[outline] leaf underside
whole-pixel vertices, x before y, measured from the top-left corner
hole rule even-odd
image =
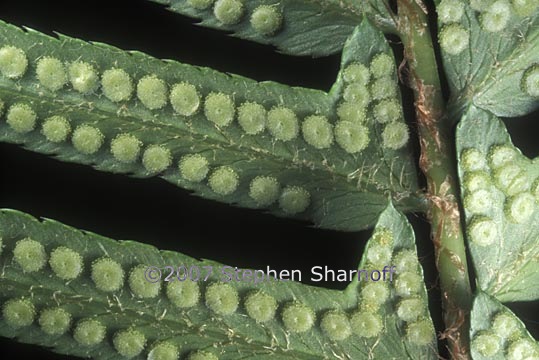
[[[206,350],[218,355],[220,359],[248,359],[435,359],[435,335],[428,312],[426,291],[423,283],[415,296],[422,301],[422,317],[431,330],[425,345],[416,345],[408,340],[405,329],[407,325],[397,317],[395,308],[400,299],[393,288],[394,281],[386,281],[390,292],[389,298],[378,310],[371,308],[367,312],[377,312],[383,320],[384,331],[371,339],[353,334],[343,341],[332,341],[320,328],[318,319],[331,309],[348,315],[363,307],[364,300],[360,299],[360,289],[370,282],[356,280],[344,291],[322,289],[291,281],[265,281],[261,283],[231,281],[227,283],[239,293],[240,307],[230,315],[218,315],[207,308],[201,299],[192,307],[183,310],[174,306],[165,294],[164,281],[159,296],[147,299],[137,298],[126,284],[116,292],[106,293],[97,289],[89,276],[92,262],[103,256],[109,257],[120,264],[125,271],[138,264],[151,265],[163,268],[168,265],[211,266],[215,269],[208,281],[197,282],[203,294],[208,285],[223,278],[219,271],[223,265],[207,260],[197,260],[175,252],[158,250],[151,246],[131,241],[116,241],[75,229],[51,220],[39,220],[12,210],[1,210],[0,215],[0,235],[4,244],[0,259],[0,264],[3,270],[0,277],[0,300],[3,304],[9,299],[26,298],[34,305],[38,316],[45,307],[61,307],[70,313],[74,323],[83,318],[95,318],[107,327],[107,336],[102,343],[92,346],[84,346],[74,342],[71,330],[63,335],[46,335],[35,321],[33,325],[16,329],[7,324],[4,318],[0,318],[0,334],[18,341],[46,346],[59,353],[99,359],[122,359],[112,345],[112,335],[117,331],[128,328],[139,331],[145,335],[148,347],[134,359],[145,358],[154,341],[165,341],[178,347],[182,356],[197,350]],[[16,242],[24,238],[30,238],[42,244],[48,253],[59,246],[66,246],[80,254],[84,263],[82,274],[76,279],[66,282],[58,278],[48,265],[40,271],[23,273],[12,252]],[[407,250],[415,256],[418,275],[422,276],[422,270],[417,260],[413,232],[405,217],[398,213],[391,205],[383,213],[375,231],[390,232],[393,236],[391,248],[395,251]],[[317,319],[313,328],[303,333],[293,333],[284,328],[280,315],[283,305],[293,301],[304,304],[315,312]],[[260,290],[276,299],[278,305],[276,318],[264,323],[257,323],[245,313],[243,298],[254,290]],[[358,269],[374,269],[368,263],[371,251],[376,251],[376,240],[370,240]]]
[[[480,288],[503,302],[514,301],[535,300],[539,299],[539,244],[537,240],[539,236],[539,194],[538,190],[539,162],[538,158],[531,160],[524,156],[512,143],[509,135],[502,121],[493,115],[472,106],[462,119],[457,129],[456,138],[459,157],[459,172],[467,225],[468,241]],[[485,219],[494,221],[496,234],[492,236],[494,242],[481,242],[481,232],[477,231],[475,242],[472,233],[472,223]],[[463,154],[470,149],[478,149],[484,165],[468,169],[463,163]],[[501,145],[513,153],[512,157],[501,164],[494,164],[493,151]],[[515,205],[515,199],[530,199],[526,208],[521,209]],[[473,178],[480,179],[488,179],[486,185],[470,187]]]
[[[449,112],[455,115],[455,119],[459,118],[471,104],[503,117],[515,117],[524,115],[533,111],[539,107],[539,101],[525,92],[522,87],[522,78],[525,71],[538,62],[539,44],[539,8],[530,16],[520,16],[513,12],[503,30],[496,32],[490,32],[483,29],[481,23],[482,13],[475,11],[470,7],[469,2],[461,1],[465,8],[464,14],[457,24],[470,33],[469,45],[463,51],[456,55],[442,51],[444,68],[448,79],[452,97],[448,106]],[[443,37],[444,28],[455,25],[450,23],[444,26],[441,22],[439,28],[439,35]],[[530,1],[529,6],[534,3]]]
[[[283,211],[276,200],[267,210],[276,215],[308,220],[321,227],[349,231],[363,229],[373,225],[390,195],[398,208],[403,211],[422,209],[423,203],[416,194],[418,188],[411,148],[407,146],[394,150],[381,146],[384,125],[372,120],[371,107],[365,124],[369,131],[369,146],[361,152],[350,154],[334,143],[328,149],[318,150],[304,141],[300,135],[289,141],[276,140],[267,131],[257,135],[246,135],[235,120],[231,125],[219,127],[205,118],[202,98],[213,92],[231,96],[236,105],[249,101],[260,104],[269,110],[277,106],[291,109],[300,120],[314,114],[326,116],[331,124],[337,123],[336,107],[340,104],[344,86],[341,74],[329,93],[316,90],[286,86],[272,82],[257,82],[240,76],[221,73],[210,69],[187,65],[168,60],[160,60],[138,52],[126,52],[104,44],[88,43],[61,35],[56,39],[29,29],[25,30],[0,22],[0,46],[11,45],[23,50],[29,60],[29,69],[22,78],[14,81],[0,75],[0,97],[8,107],[15,102],[29,104],[38,115],[38,128],[44,118],[55,115],[67,116],[73,130],[83,123],[97,128],[105,135],[105,143],[95,154],[87,155],[77,152],[69,140],[55,144],[48,141],[38,129],[25,133],[16,133],[3,119],[0,123],[0,141],[19,144],[27,149],[53,156],[59,160],[90,165],[99,170],[144,178],[157,175],[148,172],[139,161],[124,163],[116,160],[109,150],[110,141],[120,134],[127,133],[135,136],[145,145],[161,145],[171,151],[174,163],[158,175],[171,183],[195,192],[199,196],[245,207],[266,210],[249,196],[250,183],[256,176],[273,176],[283,186],[301,186],[310,193],[310,206],[298,215]],[[35,61],[44,56],[56,57],[66,64],[81,60],[94,66],[99,73],[112,68],[124,69],[136,82],[145,75],[154,74],[168,85],[185,82],[195,85],[201,97],[200,107],[194,115],[187,117],[175,113],[170,104],[159,110],[149,110],[133,95],[130,100],[115,103],[106,98],[100,90],[90,95],[83,95],[73,90],[69,84],[55,92],[47,90],[35,78]],[[239,176],[239,186],[231,195],[218,195],[205,182],[191,182],[180,176],[177,163],[185,154],[200,154],[210,162],[210,171],[221,166],[229,166]],[[348,41],[343,54],[343,67],[356,62],[368,64],[377,53],[392,54],[385,38],[365,20]],[[396,72],[392,71],[391,80],[397,86]],[[400,104],[398,89],[396,101]]]
[[[539,352],[539,345],[527,331],[525,326],[514,313],[494,298],[483,292],[479,292],[475,297],[471,314],[470,338],[472,339],[471,346],[471,352],[473,359],[482,360],[500,360],[522,358],[534,358],[532,349],[532,354],[527,354],[516,350],[516,345],[524,341],[528,343]],[[499,350],[492,354],[488,353],[480,346],[481,342],[480,337],[482,335],[491,336],[498,341]],[[497,325],[498,326],[492,327],[495,320],[498,315],[504,315],[516,325],[516,331],[512,334],[502,331],[508,328]],[[526,357],[525,354],[531,356]]]
[[[265,0],[251,0],[243,2],[243,14],[235,24],[224,24],[215,17],[212,4],[206,9],[197,9],[184,0],[150,0],[165,5],[170,11],[201,20],[197,25],[225,31],[236,37],[274,46],[282,53],[300,56],[308,55],[318,57],[340,52],[346,41],[362,18],[364,12],[368,13],[373,20],[384,28],[393,29],[395,25],[389,14],[388,8],[384,1],[377,0],[373,1],[357,2],[349,0],[341,1],[330,0],[328,1],[284,0],[276,2],[269,2]],[[251,22],[252,13],[259,7],[268,5],[277,10],[281,15],[281,25],[273,34],[261,34],[254,29]]]

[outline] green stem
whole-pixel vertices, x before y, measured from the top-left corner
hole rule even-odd
[[[472,297],[457,195],[457,179],[453,138],[453,128],[445,116],[445,102],[442,96],[441,88],[431,35],[426,16],[426,11],[419,0],[399,0],[399,30],[405,49],[405,57],[408,64],[410,85],[415,92],[415,104],[421,149],[420,166],[427,179],[429,207],[428,215],[432,228],[432,239],[434,243],[436,255],[436,263],[439,273],[444,309],[444,318],[446,329],[441,338],[447,339],[450,353],[453,359],[469,359],[469,315]]]

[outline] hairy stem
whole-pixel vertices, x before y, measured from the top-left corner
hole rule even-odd
[[[429,206],[428,215],[432,228],[432,239],[435,245],[436,263],[438,269],[442,294],[446,329],[440,338],[447,339],[452,359],[469,359],[469,315],[472,297],[466,258],[466,253],[461,225],[459,206],[457,200],[457,179],[452,131],[452,127],[445,117],[445,108],[431,36],[426,16],[426,9],[419,0],[399,0],[399,29],[405,50],[405,58],[408,64],[410,85],[415,92],[415,104],[421,149],[420,166],[427,179]]]

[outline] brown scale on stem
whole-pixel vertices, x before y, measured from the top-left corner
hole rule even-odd
[[[431,235],[435,250],[436,261],[441,287],[446,329],[440,334],[440,339],[446,340],[451,358],[460,360],[469,359],[469,315],[472,297],[466,262],[466,253],[457,196],[457,178],[452,139],[453,131],[445,116],[445,102],[442,96],[436,61],[426,15],[427,10],[421,0],[399,0],[399,32],[404,45],[404,55],[407,66],[405,71],[400,67],[399,72],[408,75],[408,85],[414,90],[416,115],[421,150],[419,165],[427,180],[427,190],[425,196],[428,201],[427,216],[431,224]]]

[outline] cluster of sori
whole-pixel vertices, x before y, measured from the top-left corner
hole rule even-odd
[[[392,282],[387,279],[383,281],[361,282],[359,309],[351,317],[352,328],[355,333],[363,337],[374,337],[382,333],[384,327],[381,313],[386,310],[380,309],[390,300],[395,304],[397,317],[402,321],[402,327],[406,334],[406,339],[413,344],[423,346],[433,342],[433,329],[426,313],[427,309],[426,299],[421,293],[423,285],[419,265],[415,251],[408,249],[403,249],[393,252],[393,234],[389,229],[381,227],[376,229],[370,240],[366,251],[367,269],[380,269],[392,263],[396,268],[396,280]]]
[[[481,246],[489,246],[500,240],[502,224],[494,218],[497,199],[504,198],[504,216],[508,223],[517,224],[523,224],[527,223],[536,210],[539,199],[539,180],[532,181],[525,165],[527,160],[510,145],[492,145],[486,155],[476,148],[469,148],[462,151],[460,162],[463,173],[464,205],[469,224],[468,236],[472,243]]]
[[[136,87],[137,98],[147,109],[161,109],[169,102],[175,112],[184,117],[193,116],[203,105],[206,118],[217,126],[227,127],[236,116],[236,109],[231,96],[220,93],[209,93],[204,101],[194,85],[184,82],[173,85],[170,91],[164,81],[152,74],[140,79]],[[131,98],[134,88],[131,77],[123,70],[116,68],[107,70],[100,76],[92,65],[79,61],[73,62],[66,68],[60,60],[50,57],[43,57],[37,61],[36,74],[40,86],[52,91],[58,91],[69,82],[75,90],[83,94],[90,94],[101,88],[103,95],[113,102],[125,101]],[[139,163],[147,174],[154,175],[169,171],[175,160],[171,150],[162,144],[145,144],[135,135],[126,132],[110,135],[110,153],[115,161],[124,164]],[[48,142],[60,144],[70,140],[74,148],[82,155],[95,155],[102,150],[107,136],[97,123],[80,124],[75,127],[65,115],[54,114],[43,118],[41,125],[41,133]],[[277,106],[268,112],[259,104],[247,102],[238,108],[238,122],[247,134],[258,134],[266,128],[277,140],[288,141],[297,137],[299,125],[296,115],[289,109]],[[240,181],[237,171],[231,166],[216,166],[213,170],[207,157],[199,153],[182,155],[178,160],[176,169],[183,180],[198,184],[207,178],[207,184],[215,194],[223,196],[231,195],[238,189]],[[267,207],[278,201],[280,207],[285,213],[294,214],[305,211],[310,204],[310,193],[301,186],[282,186],[276,178],[271,176],[259,176],[251,179],[249,195],[259,207]],[[16,102],[6,105],[0,98],[0,117],[4,114],[7,125],[17,134],[27,134],[37,129],[40,118],[30,101]],[[25,75],[28,65],[27,57],[22,50],[12,46],[4,46],[0,51],[0,71],[6,78],[17,79]],[[329,135],[323,131],[329,124],[323,116],[312,116],[304,122],[303,131],[307,140],[318,147],[323,147],[320,139]]]
[[[478,12],[479,19],[483,30],[490,32],[499,32],[505,29],[511,18],[513,16],[527,17],[533,15],[538,8],[539,10],[539,3],[535,0],[470,0],[470,4],[471,8]]]
[[[337,112],[338,120],[334,130],[336,142],[348,153],[360,152],[370,144],[369,124],[367,124],[367,119],[373,118],[385,127],[382,133],[382,146],[389,149],[396,150],[402,148],[408,143],[409,137],[408,128],[404,121],[401,104],[398,97],[397,83],[394,76],[395,66],[393,57],[385,52],[373,56],[371,63],[367,65],[357,62],[347,65],[342,72],[342,78],[345,85],[342,95],[342,102],[338,105]]]
[[[160,282],[152,283],[145,278],[146,266],[141,264],[129,265],[128,269],[113,257],[109,256],[86,258],[85,254],[64,245],[43,245],[40,241],[28,237],[0,244],[0,255],[16,269],[25,274],[44,274],[53,281],[57,279],[76,287],[79,282],[81,286],[99,294],[110,295],[118,299],[128,294],[142,304],[146,300],[156,301],[176,309],[194,311],[194,307],[202,307],[219,317],[233,316],[239,312],[242,317],[246,315],[260,325],[270,322],[281,322],[285,329],[292,334],[305,333],[317,325],[317,316],[313,308],[298,300],[286,300],[281,304],[271,295],[261,289],[243,290],[239,291],[229,283],[217,282],[195,282],[190,280],[168,282],[164,290]],[[159,360],[178,359],[180,350],[172,341],[165,341],[146,334],[134,325],[108,329],[109,324],[101,320],[98,315],[76,316],[59,300],[55,298],[53,306],[36,305],[32,296],[3,299],[2,319],[9,326],[16,329],[32,326],[37,319],[37,324],[46,335],[55,337],[70,334],[75,342],[89,349],[111,339],[111,344],[118,353],[127,358],[142,355],[146,350],[148,359]],[[345,340],[353,334],[363,338],[377,337],[383,330],[382,316],[365,310],[380,307],[390,295],[387,286],[372,282],[361,291],[361,301],[367,305],[360,305],[359,310],[349,315],[340,309],[323,310],[319,326],[328,339],[336,342]],[[416,321],[426,310],[426,303],[413,301],[421,286],[421,278],[418,274],[418,264],[413,252],[401,251],[395,257],[402,272],[396,282],[395,293],[405,299],[398,304],[398,317],[411,322],[407,327],[408,340],[418,345],[425,345],[431,341],[431,323]],[[385,250],[373,249],[373,254],[368,257],[374,264],[391,258],[391,250],[388,257]],[[385,231],[376,235],[380,241],[375,245],[390,249],[385,241],[393,235]],[[195,352],[188,359],[217,359],[214,354]]]
[[[535,0],[470,0],[469,6],[475,11],[482,30],[491,33],[498,33],[502,31],[507,27],[513,16],[518,16],[525,17],[533,15],[539,7],[539,3]],[[440,33],[440,44],[443,50],[449,54],[456,55],[469,48],[470,34],[467,28],[460,23],[464,17],[466,4],[461,0],[442,0],[437,8],[438,18],[443,27]]]
[[[2,318],[8,326],[18,329],[32,325],[36,319],[39,327],[47,336],[58,337],[70,332],[75,342],[85,347],[90,348],[104,342],[107,336],[107,327],[96,317],[83,317],[75,320],[70,312],[59,304],[51,307],[38,308],[30,298],[13,298],[5,301],[2,310]],[[44,246],[39,242],[30,238],[24,238],[16,242],[12,250],[13,260],[24,273],[34,273],[40,271],[47,271],[46,266],[50,266],[50,271],[59,279],[69,282],[75,281],[84,275],[84,259],[78,252],[64,246],[55,247],[48,255]],[[135,328],[128,327],[111,334],[113,347],[122,356],[128,358],[139,356],[146,348],[148,352],[148,359],[159,360],[175,360],[179,358],[179,351],[177,346],[167,341],[157,341],[147,347],[148,340],[144,334]],[[100,291],[109,293],[119,291],[124,285],[124,271],[119,263],[107,256],[96,260],[91,264],[90,276],[96,288]],[[144,277],[145,267],[140,265],[132,268],[128,276],[129,287],[133,295],[139,298],[155,298],[159,292],[159,284],[149,283]],[[168,292],[170,300],[173,304],[180,293],[184,295],[179,303],[183,306],[195,305],[198,300],[198,288],[195,283],[185,281],[183,290],[171,286]],[[202,351],[191,352],[186,359],[195,360],[216,360],[218,356]]]
[[[490,330],[477,331],[472,338],[472,348],[482,356],[489,359],[500,355],[504,356],[503,358],[509,360],[534,359],[539,358],[539,345],[529,337],[521,323],[517,320],[515,316],[506,311],[500,311],[491,318]]]
[[[437,8],[438,17],[439,21],[443,26],[440,32],[439,39],[441,48],[447,53],[453,55],[459,54],[469,46],[470,35],[468,30],[460,24],[460,23],[465,11],[465,4],[459,0],[442,0]]]
[[[235,25],[242,21],[245,15],[245,7],[243,1],[239,0],[186,0],[186,4],[191,8],[202,11],[209,10],[213,5],[213,14],[220,23],[226,25]],[[278,32],[282,27],[283,17],[280,3],[261,5],[254,9],[250,16],[250,25],[255,31],[261,35],[267,36],[271,36]]]

